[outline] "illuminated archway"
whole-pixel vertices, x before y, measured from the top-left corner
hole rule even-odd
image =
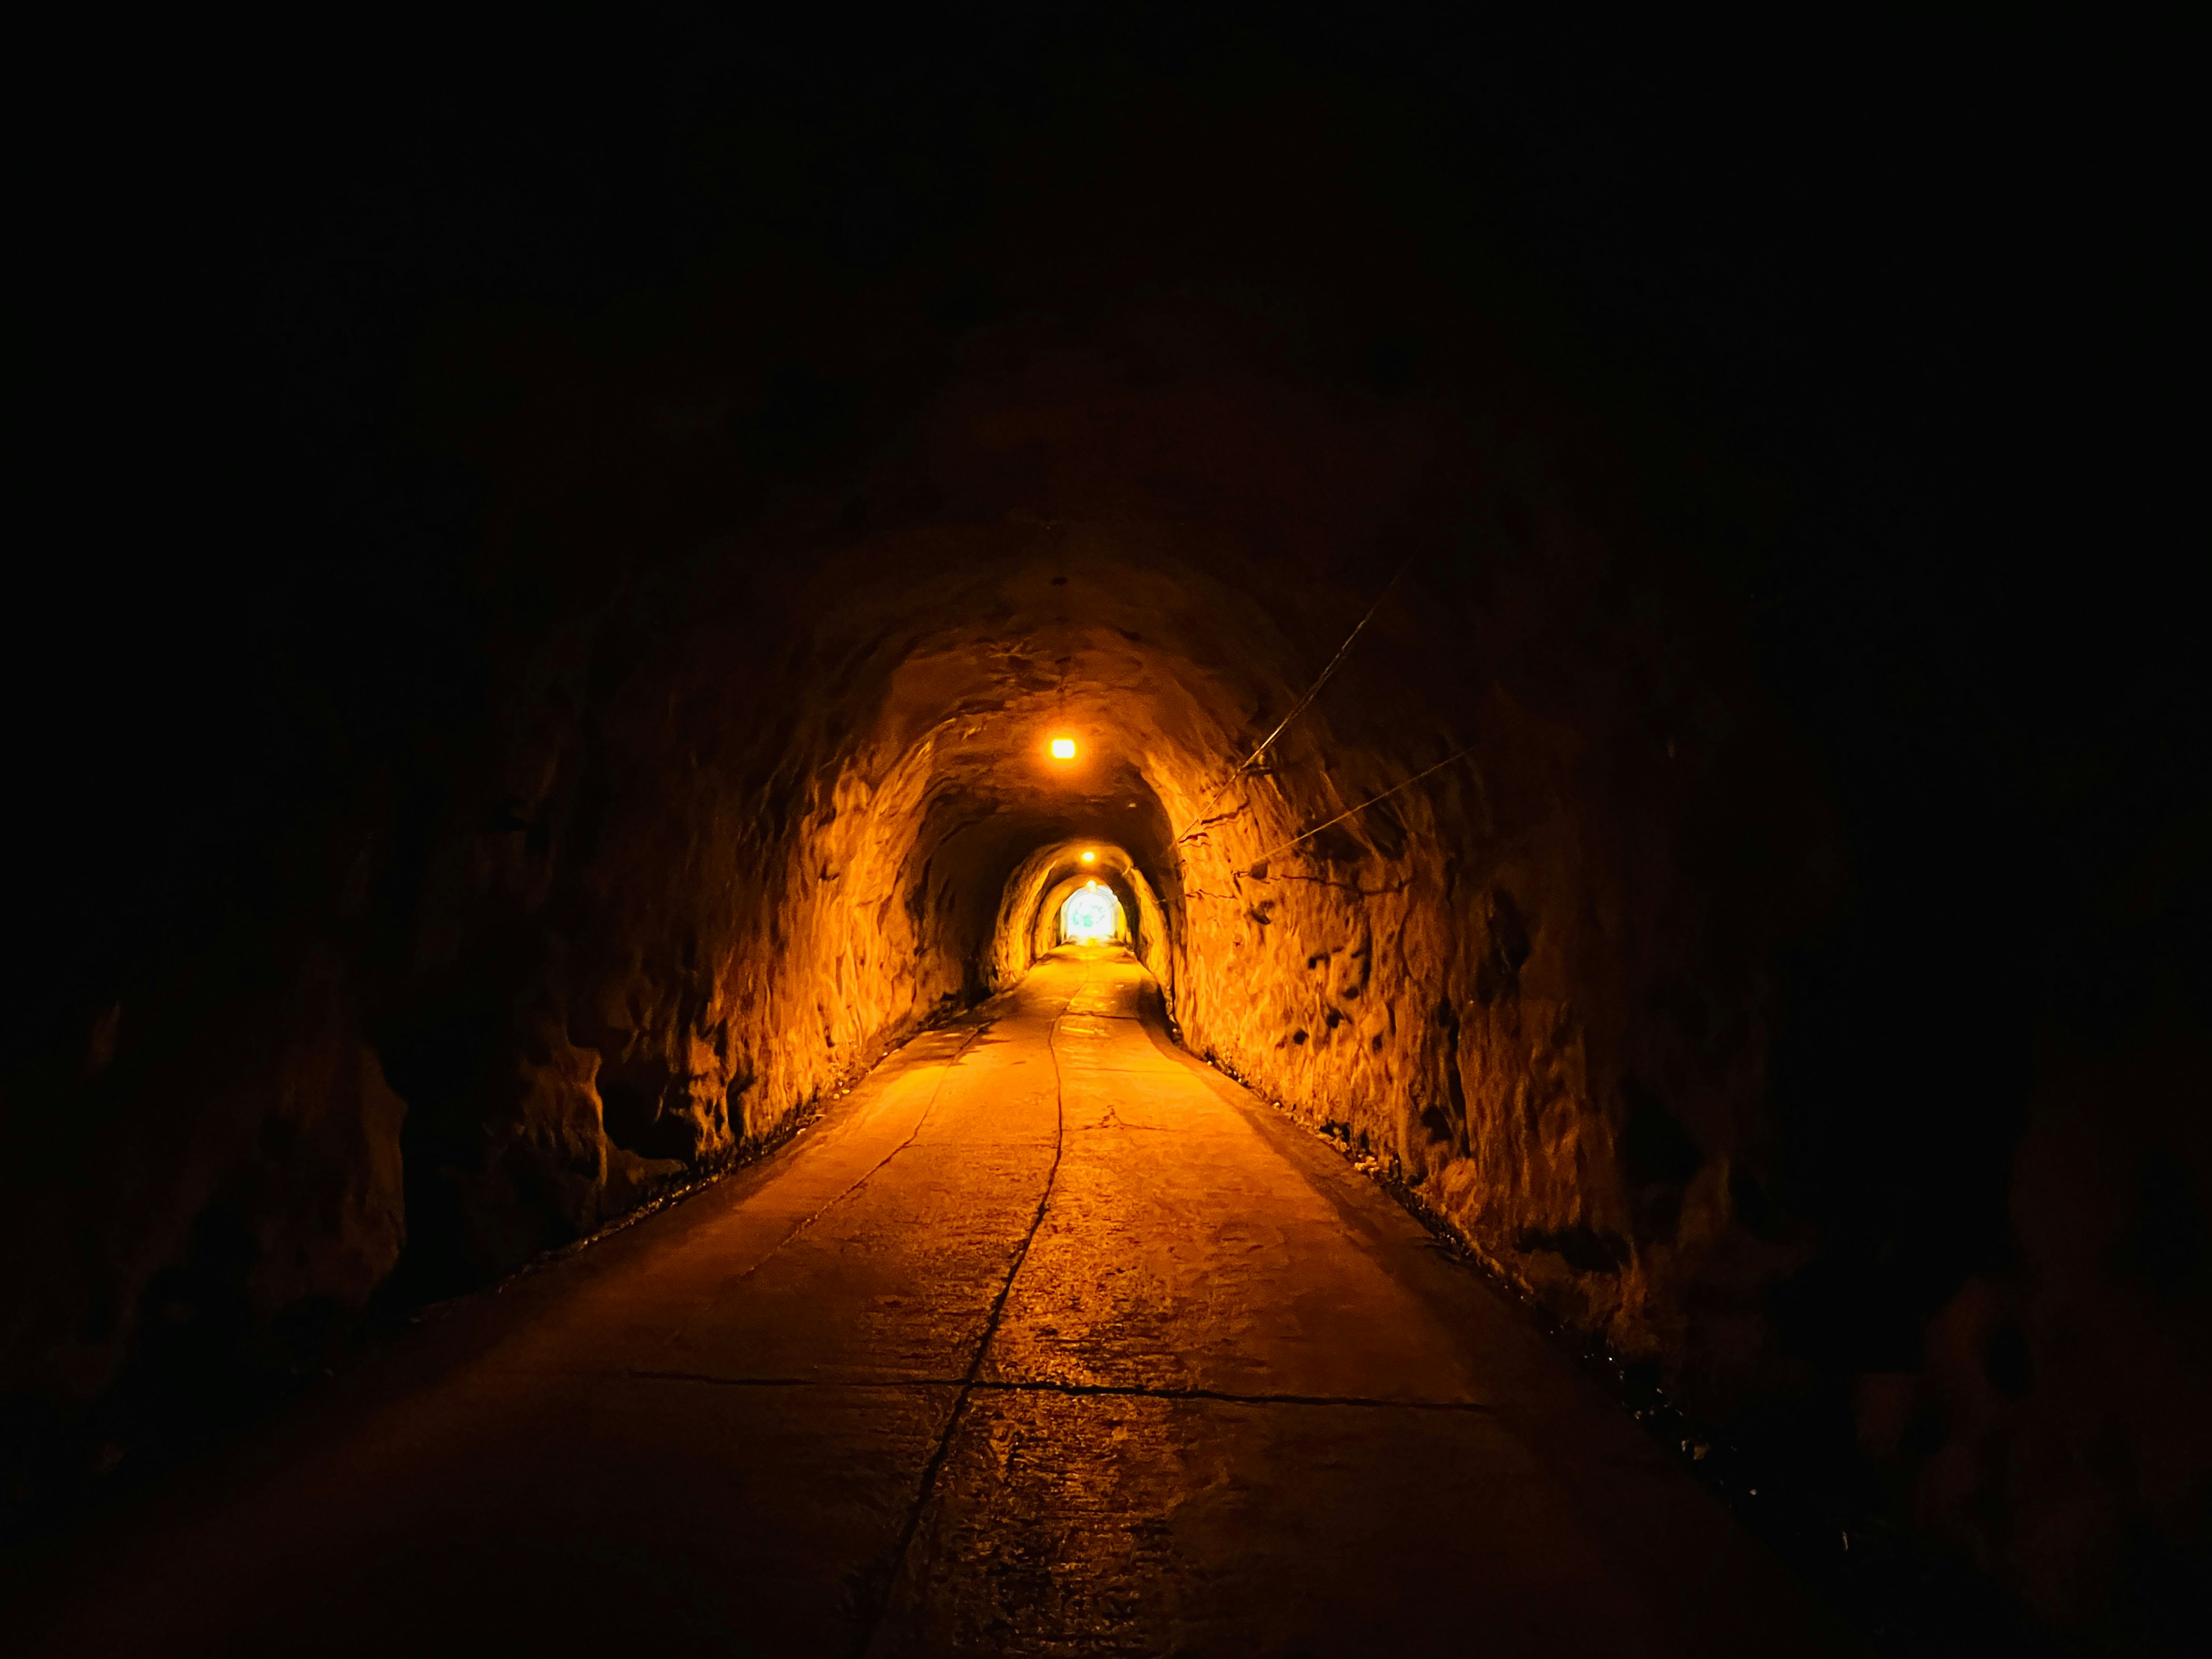
[[[1086,883],[1070,893],[1060,907],[1058,931],[1061,941],[1067,943],[1100,943],[1127,939],[1127,931],[1121,902],[1109,889],[1095,880]]]

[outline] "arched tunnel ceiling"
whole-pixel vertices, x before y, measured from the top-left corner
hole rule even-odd
[[[866,751],[890,767],[926,754],[930,780],[908,865],[941,888],[971,951],[981,951],[1000,890],[1020,860],[1044,843],[1085,837],[1125,848],[1156,886],[1172,889],[1182,854],[1173,843],[1241,758],[1261,710],[1287,708],[1306,666],[1262,609],[1231,595],[1202,569],[1126,550],[1147,538],[1140,523],[1038,534],[1034,549],[996,562],[970,557],[962,583],[922,578],[890,599],[881,631],[845,647],[876,665],[892,659]],[[1079,745],[1072,763],[1050,759],[1048,740],[1066,734]],[[825,623],[825,631],[875,620],[846,611]],[[872,548],[855,550],[854,562],[884,556]],[[939,626],[904,635],[923,617]]]
[[[438,438],[484,477],[483,584],[501,598],[483,719],[444,738],[434,789],[335,822],[331,860],[412,889],[341,970],[319,1042],[374,1054],[376,1086],[338,1111],[343,1135],[404,1116],[355,1220],[307,1251],[331,1275],[398,1273],[424,1294],[494,1273],[766,1136],[909,1033],[1025,969],[1052,861],[1079,839],[1116,849],[1138,946],[1188,1041],[1304,1113],[1347,1120],[1540,1291],[1632,1348],[1670,1352],[1698,1259],[1675,1241],[1727,1228],[1756,1145],[1763,951],[1826,901],[1800,852],[1826,832],[1801,768],[1746,672],[1728,619],[1636,530],[1615,459],[1567,403],[1449,344],[1423,391],[1346,376],[1373,325],[1284,307],[1281,291],[1196,289],[1062,315],[1014,313],[974,328],[849,441],[817,447],[762,495],[743,421],[693,425],[670,412],[750,394],[718,329],[728,296],[688,299],[663,319],[665,343],[481,335],[427,368]],[[1234,773],[1373,610],[1334,679],[1246,777]],[[228,1140],[213,1129],[182,1158],[219,1182]],[[502,352],[526,364],[515,395],[460,395],[501,370]],[[1463,758],[1369,811],[1346,812],[1464,750]],[[137,1260],[185,1220],[149,1213]],[[1066,768],[1044,752],[1060,732],[1080,744]]]
[[[580,1214],[635,1180],[623,1158],[708,1157],[772,1125],[884,1044],[1024,969],[1047,862],[1079,838],[1124,850],[1139,947],[1192,1041],[1308,1112],[1343,1112],[1424,1180],[1486,1166],[1520,1171],[1455,1200],[1511,1254],[1632,1345],[1662,1346],[1684,1213],[1728,1225],[1728,1178],[1754,1105],[1759,945],[1826,902],[1801,853],[1826,832],[1801,769],[1717,621],[1623,529],[1606,457],[1539,399],[1505,413],[1341,386],[1213,301],[1152,301],[1071,324],[1024,319],[986,330],[885,448],[805,488],[845,504],[826,521],[799,495],[740,548],[721,540],[632,576],[574,629],[526,641],[513,678],[538,689],[459,824],[514,814],[543,844],[447,867],[471,903],[522,904],[499,937],[549,936],[503,968],[525,1023],[564,1034],[526,1068],[525,1109],[585,1123],[595,1109],[569,1079],[591,1063],[644,1099]],[[417,1003],[390,1044],[401,1092],[440,1094],[445,998],[487,971],[467,954],[425,964]],[[1506,1110],[1533,1053],[1564,1042],[1581,1056],[1546,1113]],[[556,518],[568,496],[527,472],[506,483],[501,514],[518,526]],[[1370,608],[1372,624],[1250,775],[1235,769],[1303,696]],[[1696,983],[1699,1012],[1659,1022],[1633,1012],[1659,986]],[[1649,1139],[1671,1150],[1650,1170],[1623,1149]],[[1716,1023],[1739,1032],[1717,1050],[1694,1033]],[[1072,764],[1047,757],[1060,734],[1079,744]]]
[[[1349,673],[1276,753],[1237,853],[1250,857],[1449,753],[1463,741],[1470,646],[1480,641],[1546,661],[1495,567],[1475,550],[1534,534],[1534,510],[1519,493],[1494,485],[1463,422],[1311,386],[1261,359],[1217,379],[1178,374],[1128,386],[1110,351],[1078,343],[1046,349],[1052,331],[1019,325],[1032,343],[1011,376],[988,354],[923,410],[911,441],[851,489],[928,505],[902,525],[880,508],[811,545],[789,580],[781,562],[702,553],[646,581],[635,605],[664,605],[635,696],[696,711],[702,742],[757,744],[767,708],[787,710],[757,758],[795,793],[777,797],[825,828],[866,801],[868,830],[845,829],[825,868],[860,865],[935,928],[963,975],[982,959],[999,893],[1020,858],[1042,842],[1079,834],[1126,846],[1172,914],[1181,913],[1185,848],[1170,844],[1206,807],[1260,734],[1290,709],[1359,615],[1394,586]],[[757,639],[764,617],[798,641],[765,676]],[[1355,849],[1368,828],[1401,844],[1392,807],[1322,844]],[[1006,473],[999,459],[1013,431],[1047,464]],[[543,818],[544,783],[507,789],[524,818]],[[1073,766],[1047,760],[1045,740],[1064,732],[1081,744]],[[717,730],[717,702],[744,711],[744,733]],[[1203,306],[1170,337],[1206,339]],[[1165,433],[1174,439],[1175,471],[1152,467]],[[1443,468],[1421,459],[1455,441],[1462,453]],[[1071,404],[1089,411],[1073,430],[1054,430]],[[524,480],[514,513],[537,512]],[[1563,566],[1590,553],[1562,543]],[[1126,326],[1158,323],[1159,305]],[[1468,603],[1486,581],[1490,607]]]

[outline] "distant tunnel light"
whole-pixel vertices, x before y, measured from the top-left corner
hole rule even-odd
[[[1073,738],[1065,737],[1057,737],[1050,739],[1049,750],[1053,758],[1064,761],[1073,759],[1078,752]]]
[[[1111,890],[1093,881],[1075,891],[1066,901],[1061,909],[1060,931],[1065,940],[1073,943],[1094,943],[1115,939],[1121,935],[1120,903]]]

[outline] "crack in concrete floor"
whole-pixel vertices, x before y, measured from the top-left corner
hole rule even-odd
[[[1065,1155],[1066,1138],[1065,1088],[1056,1045],[1058,1030],[1074,999],[1070,1000],[1048,1029],[1045,1046],[1053,1065],[1054,1120],[1054,1152],[1034,1213],[1001,1282],[938,1445],[924,1468],[915,1499],[893,1558],[884,1591],[853,1645],[854,1653],[864,1655],[874,1647],[884,1618],[906,1574],[913,1540],[933,1500],[941,1471],[962,1425],[978,1377],[1002,1321],[1006,1303],[1049,1209],[1055,1180]]]
[[[693,1200],[464,1307],[52,1563],[18,1629],[39,1654],[591,1652],[642,1644],[666,1653],[1078,1655],[1711,1655],[1851,1650],[1818,1603],[1569,1364],[1374,1186],[1139,1018],[1143,971],[1124,956],[1097,951],[1053,957],[964,1030],[908,1045],[788,1148]]]

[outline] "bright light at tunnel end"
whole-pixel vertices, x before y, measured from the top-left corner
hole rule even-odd
[[[1067,897],[1061,910],[1061,936],[1069,943],[1087,944],[1111,940],[1119,936],[1121,916],[1120,902],[1109,890],[1093,880]]]
[[[1053,758],[1063,761],[1073,759],[1078,752],[1074,738],[1068,737],[1055,737],[1049,741],[1049,751]]]

